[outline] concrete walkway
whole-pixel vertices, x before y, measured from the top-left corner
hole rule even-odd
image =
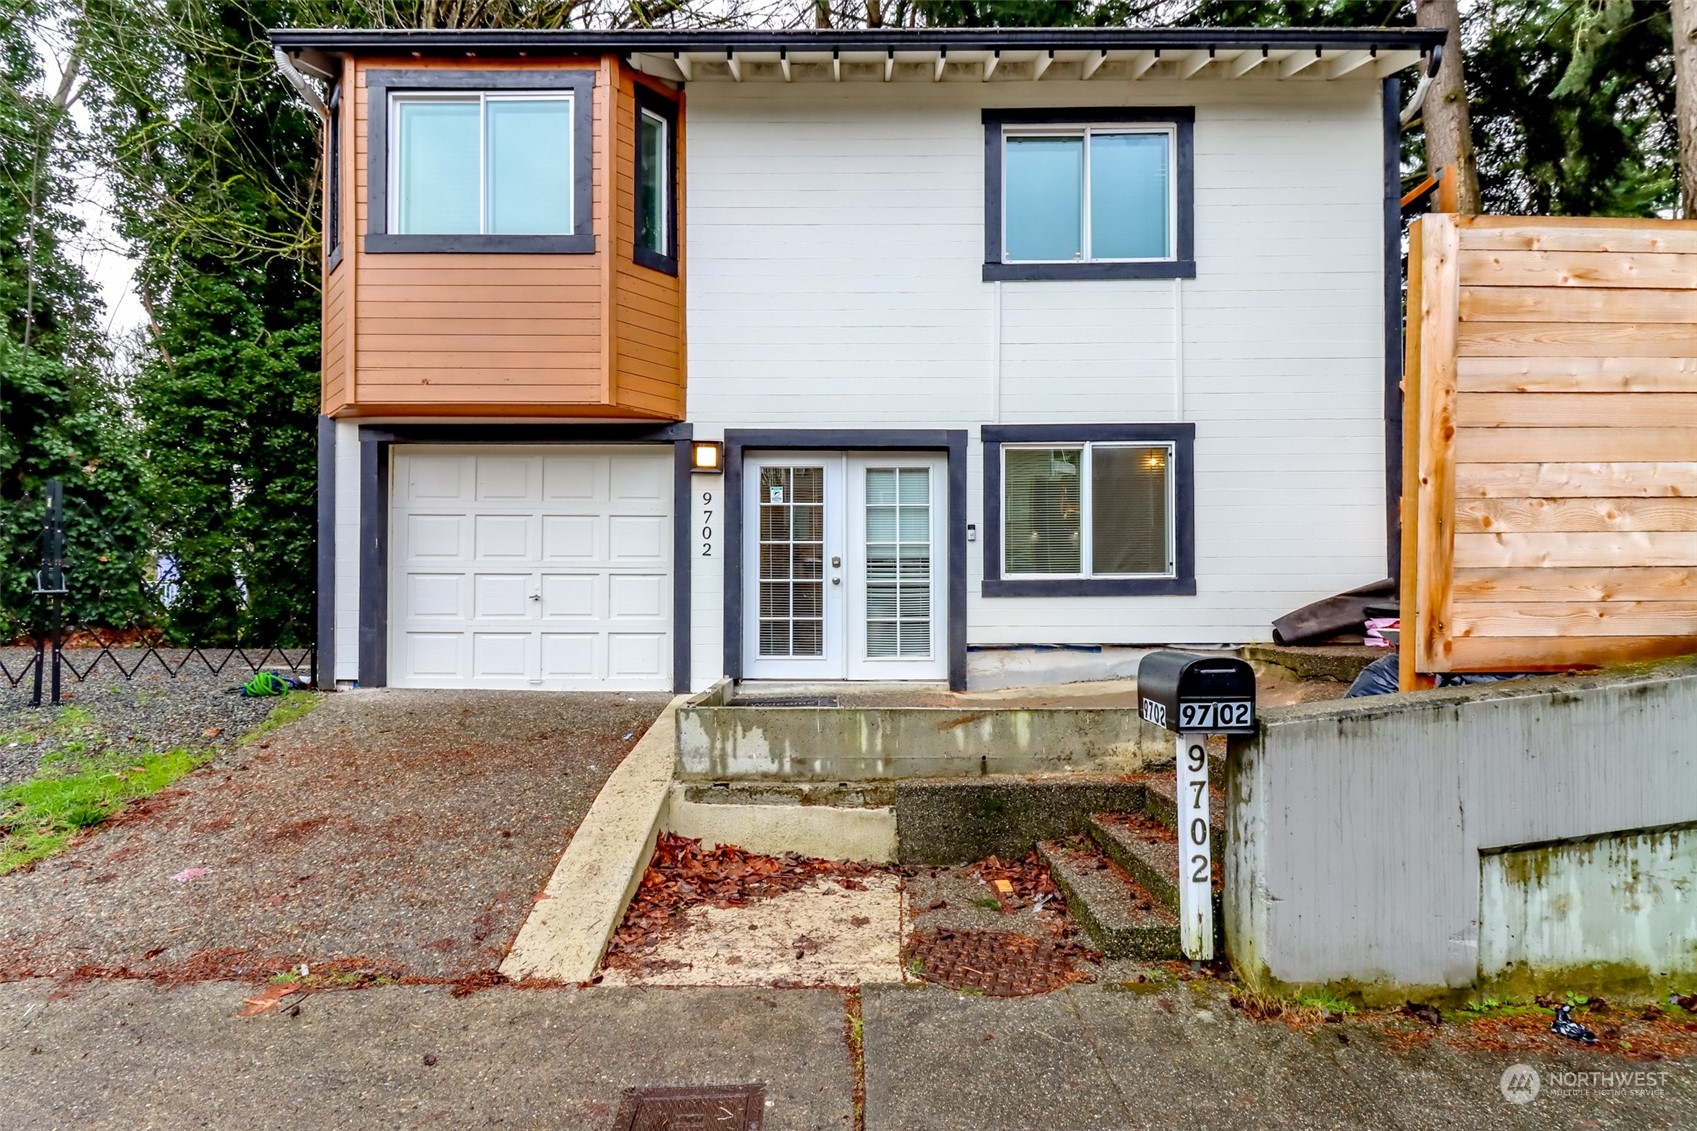
[[[935,988],[867,987],[862,994],[864,1067],[853,1054],[852,998],[837,990],[689,989],[494,990],[455,1000],[441,987],[397,986],[308,996],[295,1017],[281,1010],[237,1018],[254,985],[208,982],[166,990],[137,980],[60,984],[39,980],[0,984],[0,1126],[11,1128],[352,1128],[492,1126],[610,1129],[621,1090],[630,1084],[765,1082],[768,1129],[856,1129],[856,1081],[864,1080],[864,1128],[936,1131],[1042,1128],[1556,1128],[1669,1128],[1697,1126],[1697,1064],[1632,1064],[1555,1040],[1513,1053],[1464,1050],[1439,1039],[1401,1051],[1370,1026],[1347,1023],[1300,1031],[1244,1020],[1216,999],[1181,984],[1145,994],[1086,987],[1015,1001],[982,999]],[[1608,1086],[1560,1096],[1554,1071],[1666,1071],[1639,1094]],[[1522,1107],[1507,1103],[1497,1087],[1505,1068],[1522,1061],[1545,1073],[1543,1093]]]

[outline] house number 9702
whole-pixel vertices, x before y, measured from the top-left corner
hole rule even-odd
[[[705,557],[712,557],[712,541],[713,531],[712,522],[714,511],[710,508],[714,498],[713,493],[703,491],[701,499],[704,508],[700,535],[702,542],[700,556]]]

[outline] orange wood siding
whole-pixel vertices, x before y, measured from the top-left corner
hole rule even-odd
[[[682,419],[684,399],[682,282],[630,263],[634,196],[633,79],[615,59],[454,60],[377,57],[357,59],[353,89],[343,104],[351,109],[348,207],[353,230],[345,242],[343,265],[327,279],[325,291],[326,352],[335,333],[348,359],[343,369],[325,368],[325,411],[348,416],[578,416]],[[507,71],[517,68],[595,69],[592,218],[597,250],[592,254],[367,254],[369,115],[385,108],[368,106],[365,75],[371,68],[468,70],[482,67]],[[614,238],[616,212],[623,235]]]
[[[353,398],[351,375],[354,369],[353,245],[354,217],[353,131],[349,126],[353,109],[351,91],[352,63],[343,65],[344,94],[336,111],[341,116],[339,173],[341,182],[341,233],[342,255],[338,266],[324,276],[321,353],[322,411],[333,416],[344,411]],[[328,191],[322,194],[322,230],[328,230]],[[331,166],[327,149],[323,167],[328,171]],[[330,133],[325,130],[326,145]]]
[[[630,189],[616,194],[612,343],[612,387],[616,402],[679,418],[684,415],[685,327],[683,276],[684,215],[682,210],[684,163],[682,95],[651,84],[649,88],[679,102],[677,135],[671,140],[678,154],[677,231],[679,273],[676,277],[633,262],[636,218],[636,122],[635,84],[649,81],[621,64],[618,68],[614,161],[617,183]]]
[[[1697,221],[1432,216],[1419,219],[1411,234],[1407,457],[1418,470],[1404,482],[1405,547],[1413,544],[1415,570],[1403,572],[1404,685],[1414,686],[1417,673],[1558,669],[1697,653],[1697,314]]]

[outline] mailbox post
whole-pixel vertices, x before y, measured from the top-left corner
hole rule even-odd
[[[1177,734],[1177,821],[1179,836],[1181,945],[1187,958],[1206,961],[1215,957],[1211,875],[1212,864],[1207,747],[1209,734],[1252,734],[1255,730],[1255,690],[1253,669],[1243,660],[1164,650],[1147,654],[1140,662],[1137,676],[1140,714],[1145,721]]]

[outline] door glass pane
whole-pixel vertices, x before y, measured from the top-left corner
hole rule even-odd
[[[1091,256],[1096,259],[1157,259],[1169,257],[1169,135],[1163,134],[1093,134],[1090,140],[1090,184]]]
[[[565,99],[530,100],[493,99],[488,102],[488,166],[489,232],[505,234],[568,234],[572,231],[571,102]]]
[[[480,232],[479,159],[479,105],[476,100],[405,102],[397,103],[399,145],[397,230],[405,234],[460,234]]]
[[[657,254],[670,254],[666,239],[667,127],[666,119],[645,109],[639,114],[637,206],[637,246]]]
[[[760,470],[757,491],[760,533],[759,554],[760,570],[758,647],[761,657],[814,657],[823,656],[823,467],[765,467]]]
[[[1092,520],[1093,524],[1092,569],[1095,574],[1166,574],[1171,572],[1168,506],[1171,454],[1167,446],[1107,447],[1098,445],[1092,449]]]
[[[1008,261],[1071,261],[1079,258],[1082,247],[1083,137],[1011,137],[1006,140],[1004,160],[1004,259]]]
[[[1080,574],[1081,566],[1082,515],[1079,477],[1083,450],[1075,449],[1004,449],[1004,573],[1010,576],[1024,574]]]
[[[931,653],[930,592],[931,582],[930,511],[930,470],[925,468],[872,468],[866,470],[866,603],[864,613],[867,658],[928,658]]]

